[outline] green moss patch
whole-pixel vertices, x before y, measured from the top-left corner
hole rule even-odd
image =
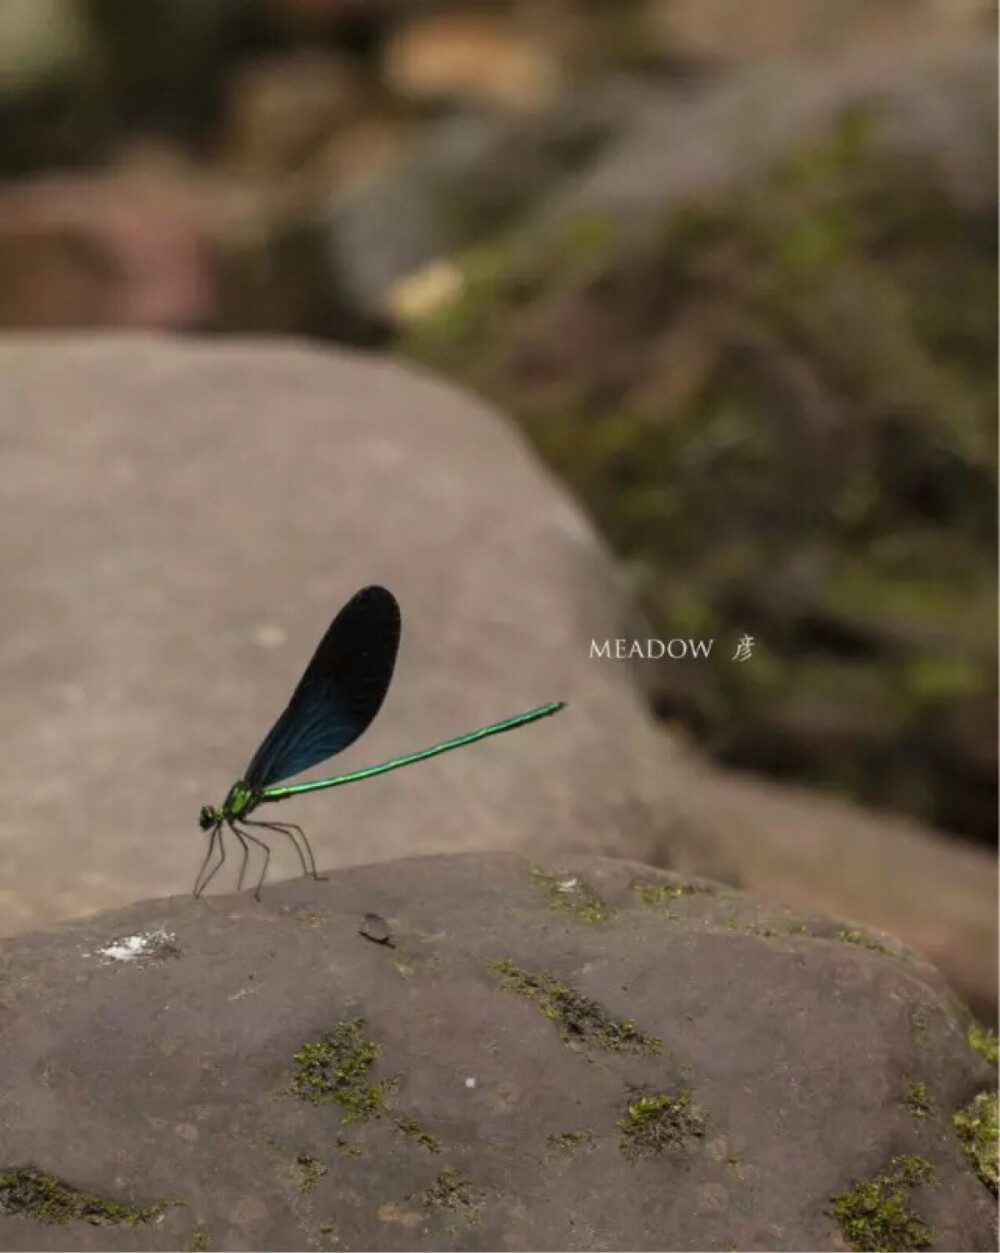
[[[968,1038],[970,1046],[991,1065],[996,1066],[998,1062],[998,1038],[995,1032],[977,1022],[972,1022],[968,1029]]]
[[[928,1116],[933,1111],[933,1105],[928,1095],[926,1083],[922,1081],[911,1080],[907,1085],[903,1101],[904,1106],[915,1118],[922,1119]]]
[[[439,1139],[425,1131],[416,1119],[408,1117],[396,1117],[394,1121],[394,1126],[399,1133],[409,1139],[427,1152],[434,1154],[441,1152],[441,1143]]]
[[[768,939],[786,938],[792,936],[809,936],[806,926],[800,923],[789,923],[779,926],[757,925],[751,924],[744,928],[745,933]]]
[[[185,1247],[186,1253],[206,1253],[210,1249],[208,1231],[203,1226],[199,1225],[193,1229]]]
[[[652,907],[664,907],[673,901],[693,895],[706,895],[713,896],[718,894],[718,890],[714,885],[706,883],[702,884],[686,881],[671,883],[659,883],[637,884],[634,889],[643,902]]]
[[[592,891],[577,875],[550,875],[537,868],[533,868],[532,875],[536,882],[543,888],[550,908],[558,912],[567,913],[585,922],[598,923],[606,921],[613,912],[610,906]]]
[[[294,1056],[295,1070],[289,1089],[293,1094],[316,1105],[333,1102],[344,1110],[343,1123],[366,1121],[391,1112],[389,1097],[399,1083],[395,1077],[373,1083],[370,1072],[379,1055],[379,1045],[365,1037],[365,1020],[355,1019],[339,1023],[329,1034],[304,1045]],[[398,1133],[429,1153],[439,1153],[442,1144],[412,1117],[399,1115],[392,1118],[392,1125]],[[363,1154],[362,1147],[339,1136],[335,1145],[342,1156],[357,1157]],[[299,1166],[315,1160],[300,1155]]]
[[[463,1210],[470,1219],[476,1218],[486,1196],[484,1190],[476,1186],[470,1179],[457,1169],[449,1167],[440,1173],[429,1188],[418,1197],[422,1205],[429,1210]]]
[[[314,1104],[334,1102],[344,1109],[344,1123],[369,1119],[383,1112],[387,1107],[387,1092],[391,1084],[370,1082],[369,1073],[378,1055],[378,1045],[364,1037],[364,1022],[361,1018],[340,1023],[329,1033],[317,1040],[303,1045],[294,1057],[295,1070],[291,1083],[291,1091],[297,1096]]]
[[[931,1180],[932,1168],[926,1160],[913,1156],[900,1156],[893,1159],[887,1168],[870,1179],[856,1183],[848,1190],[832,1197],[831,1211],[851,1249],[861,1251],[870,1250],[890,1252],[921,1249],[929,1247],[934,1238],[932,1229],[913,1211],[910,1194],[912,1189]]]
[[[622,1152],[629,1158],[654,1155],[667,1150],[680,1150],[689,1148],[694,1141],[704,1136],[706,1128],[706,1116],[687,1089],[674,1094],[664,1093],[642,1095],[628,1105],[625,1115],[616,1124],[622,1134],[619,1144]]]
[[[569,1131],[550,1134],[547,1138],[546,1142],[551,1153],[566,1156],[573,1156],[582,1151],[593,1148],[596,1143],[596,1135],[591,1131],[585,1130],[583,1131]]]
[[[786,920],[768,916],[767,922],[759,922],[751,920],[760,916],[759,911],[754,910],[751,918],[739,906],[726,915],[722,924],[725,929],[766,939],[781,939],[791,937],[799,937],[811,939],[824,938],[812,934],[806,924],[791,916]]]
[[[180,1203],[175,1201],[160,1202],[145,1207],[110,1201],[67,1184],[42,1171],[28,1167],[0,1173],[0,1213],[25,1217],[50,1225],[65,1225],[72,1221],[86,1222],[98,1226],[133,1225],[153,1221],[169,1207]]]
[[[978,1094],[972,1102],[954,1115],[953,1122],[968,1160],[982,1182],[996,1195],[998,1191],[998,1097],[996,1091],[985,1091]]]
[[[598,1004],[547,971],[531,972],[518,969],[508,958],[489,962],[489,968],[500,977],[501,986],[522,996],[536,1004],[546,1017],[558,1025],[564,1042],[571,1047],[594,1048],[638,1054],[658,1054],[662,1045],[659,1038],[645,1035],[631,1021],[615,1018]]]
[[[898,956],[890,948],[862,931],[857,929],[842,928],[835,933],[835,939],[840,942],[861,947],[890,956]]]

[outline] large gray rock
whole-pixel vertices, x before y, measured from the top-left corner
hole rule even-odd
[[[888,5],[844,4],[836,0],[761,0],[749,7],[741,0],[716,0],[708,6],[700,0],[651,0],[649,26],[653,44],[674,57],[703,65],[736,66],[766,62],[797,53],[823,58],[835,53],[863,53],[868,47],[891,49],[894,54],[917,41],[945,41],[973,29],[985,34],[989,18],[989,5],[982,0],[910,0]]]
[[[689,97],[669,92],[636,108],[630,126],[543,210],[546,220],[594,212],[625,216],[632,227],[640,218],[660,222],[670,205],[744,184],[800,144],[835,124],[846,109],[873,112],[899,152],[932,153],[940,160],[948,180],[973,192],[993,192],[996,164],[992,146],[983,142],[989,128],[997,69],[996,42],[984,31],[978,37],[925,38],[887,50],[879,46],[821,62],[807,56],[750,65],[715,89]]]
[[[0,725],[0,933],[188,887],[203,853],[198,807],[219,803],[282,707],[334,612],[361,585],[379,581],[397,593],[405,622],[393,688],[375,725],[337,764],[358,766],[421,747],[553,698],[570,702],[558,718],[368,784],[288,804],[280,815],[307,827],[322,865],[345,865],[413,853],[565,843],[606,852],[610,845],[644,859],[663,835],[676,750],[658,735],[624,672],[589,659],[589,640],[623,633],[625,593],[591,529],[514,433],[483,405],[408,368],[338,352],[251,342],[199,345],[163,339],[112,337],[80,341],[8,339],[0,347],[0,585],[3,589]],[[290,849],[275,848],[274,872],[297,871]]]
[[[966,1158],[951,1118],[978,1096],[986,1108],[994,1074],[966,1043],[967,1020],[934,971],[891,942],[817,917],[791,915],[706,882],[687,882],[635,863],[580,857],[547,860],[540,869],[513,855],[462,855],[340,871],[324,884],[303,880],[268,887],[259,906],[249,896],[154,902],[0,944],[0,1249],[841,1249],[847,1247],[995,1249],[994,1201]],[[364,915],[373,911],[389,924],[393,947],[359,936]]]
[[[956,848],[922,827],[716,769],[652,726],[624,663],[590,660],[590,640],[630,633],[627,599],[614,568],[579,514],[510,429],[481,403],[410,369],[350,354],[251,342],[202,345],[142,337],[9,340],[0,345],[0,788],[0,934],[191,886],[205,846],[195,821],[201,803],[218,804],[284,703],[331,615],[359,585],[380,580],[397,592],[405,615],[403,644],[392,690],[374,728],[336,764],[361,766],[552,698],[567,699],[570,707],[550,721],[365,785],[287,804],[279,813],[309,829],[321,866],[342,866],[419,853],[543,846],[606,852],[732,880],[791,905],[846,915],[901,936],[935,962],[983,1016],[996,1011],[995,863],[984,850]],[[275,846],[272,877],[299,872],[284,843]]]

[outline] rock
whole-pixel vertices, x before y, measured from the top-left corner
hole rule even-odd
[[[396,285],[430,263],[445,258],[528,213],[591,160],[614,135],[633,105],[631,94],[608,83],[539,118],[513,121],[476,112],[454,113],[428,124],[410,151],[363,182],[333,190],[325,216],[330,267],[346,300],[367,316],[388,316],[394,308]]]
[[[259,247],[283,204],[283,197],[273,186],[249,173],[239,173],[220,164],[200,161],[171,141],[148,138],[120,146],[109,171],[116,185],[145,198],[182,206],[186,217],[198,227],[214,253],[227,257],[236,248],[247,247],[251,239]],[[228,274],[224,283],[220,280],[220,296],[229,297]]]
[[[846,110],[873,110],[899,153],[927,154],[940,164],[945,181],[980,198],[994,191],[992,150],[987,142],[997,59],[995,41],[979,37],[916,41],[893,50],[863,49],[819,63],[808,56],[782,61],[779,77],[772,65],[751,66],[722,80],[717,88],[692,94],[666,89],[634,110],[629,123],[595,162],[540,210],[540,218],[564,221],[590,214],[622,216],[631,226],[660,217],[670,207],[726,189],[744,186],[790,152],[836,124]]]
[[[383,114],[371,109],[363,119],[348,125],[331,137],[313,163],[303,171],[301,180],[308,187],[308,200],[304,197],[310,211],[327,203],[332,193],[336,197],[345,197],[359,187],[392,166],[407,161],[419,134],[418,124],[414,120],[392,115],[388,109]]]
[[[328,143],[332,134],[355,119],[361,108],[361,86],[353,66],[345,57],[313,51],[262,60],[241,67],[235,72],[228,90],[225,158],[239,168],[261,176],[274,177],[296,171]]]
[[[485,393],[519,417],[560,474],[574,485],[629,568],[658,636],[755,637],[760,645],[752,666],[646,665],[647,682],[663,715],[681,718],[720,761],[810,781],[993,844],[996,830],[996,720],[970,736],[979,694],[995,710],[995,211],[993,110],[995,50],[970,44],[892,58],[874,96],[875,63],[810,67],[789,67],[781,91],[758,73],[687,103],[668,96],[625,138],[616,138],[570,195],[512,235],[463,258],[458,294],[411,331],[408,348],[428,364]],[[808,124],[817,128],[806,141],[791,133]]]
[[[0,326],[7,328],[193,327],[211,320],[217,298],[210,243],[185,194],[171,196],[127,187],[106,176],[39,178],[9,185],[0,197]]]
[[[579,846],[735,880],[797,906],[836,912],[897,933],[936,962],[985,1016],[996,1007],[995,863],[985,851],[957,847],[925,828],[712,768],[670,734],[653,732],[628,668],[590,658],[590,641],[634,630],[622,581],[590,532],[504,426],[476,402],[404,368],[342,354],[246,343],[195,347],[139,337],[78,343],[9,340],[0,352],[6,473],[0,494],[0,573],[10,593],[0,651],[6,701],[0,714],[0,779],[6,795],[0,930],[9,931],[191,885],[205,846],[194,820],[202,803],[218,803],[281,708],[333,613],[356,587],[374,580],[391,585],[404,608],[404,646],[386,708],[343,765],[378,761],[557,696],[571,703],[556,720],[361,787],[297,802],[292,818],[309,828],[322,866],[476,847]],[[276,847],[273,875],[299,872],[288,850]]]
[[[571,702],[558,718],[371,783],[298,802],[289,818],[307,827],[323,867],[416,852],[569,843],[606,852],[605,839],[643,858],[665,835],[677,753],[661,740],[625,674],[589,661],[589,633],[618,635],[630,616],[619,576],[583,519],[502,421],[468,397],[402,366],[337,353],[254,342],[201,344],[111,337],[83,342],[7,339],[0,347],[0,416],[5,470],[0,488],[0,577],[8,590],[0,650],[5,697],[0,708],[0,782],[9,800],[0,850],[0,930],[9,931],[161,892],[190,890],[205,846],[196,818],[201,804],[218,804],[283,706],[331,617],[358,587],[376,581],[391,587],[403,607],[403,642],[393,686],[376,725],[341,759],[345,770],[415,749],[554,698]],[[275,849],[274,874],[299,873],[288,849]]]
[[[706,881],[686,881],[637,863],[566,856],[535,867],[515,855],[421,858],[339,872],[326,883],[299,881],[266,888],[261,906],[246,897],[152,902],[0,944],[0,1039],[6,1075],[0,1095],[0,1248],[46,1249],[493,1248],[660,1249],[934,1247],[983,1250],[996,1247],[996,1207],[978,1159],[967,1158],[971,1108],[980,1122],[996,1073],[967,1043],[968,1019],[933,971],[889,939],[779,910]],[[396,948],[367,943],[357,932],[360,918],[375,908],[393,925]]]
[[[381,50],[381,76],[387,88],[404,99],[428,102],[478,103],[516,112],[534,112],[556,101],[563,83],[563,70],[552,41],[542,42],[499,13],[455,11],[419,17],[392,33]]]
[[[712,847],[717,865],[726,867],[730,878],[748,890],[791,907],[845,916],[899,936],[945,973],[960,996],[987,1022],[996,1019],[998,960],[995,891],[997,868],[995,852],[889,814],[875,812],[803,788],[777,784],[742,772],[705,767],[691,761],[691,773],[682,796],[677,797],[670,841],[670,865],[697,868],[700,848]]]
[[[908,0],[890,5],[843,4],[835,0],[762,0],[751,7],[739,0],[719,0],[707,5],[701,0],[651,0],[648,25],[653,46],[674,57],[730,67],[803,53],[824,55],[880,45],[894,49],[918,39],[947,39],[977,29],[984,33],[990,20],[990,5],[983,0]]]
[[[514,234],[456,259],[436,290],[459,298],[424,302],[425,324],[412,326],[405,346],[427,364],[473,387],[516,415],[560,473],[573,483],[619,554],[654,624],[643,634],[716,636],[717,666],[640,663],[630,668],[663,712],[722,758],[781,773],[785,786],[697,766],[674,802],[670,863],[694,870],[705,846],[745,885],[793,905],[844,914],[901,935],[936,962],[984,1015],[996,1008],[994,547],[995,465],[994,139],[982,122],[994,110],[995,52],[984,45],[961,45],[817,67],[794,66],[780,82],[760,71],[686,101],[674,92],[638,105],[636,128],[613,141],[594,169]],[[938,308],[944,330],[962,309],[961,351],[925,321],[932,291],[951,291]],[[752,628],[759,650],[746,666],[730,665],[736,636]],[[843,803],[845,791],[925,820],[921,823]],[[790,774],[841,793],[837,800],[786,786]],[[732,286],[748,255],[770,259],[746,269],[748,302]],[[902,311],[920,311],[908,341]],[[977,832],[980,849],[948,832]],[[950,275],[941,287],[916,275]]]
[[[344,289],[338,274],[331,270],[327,237],[321,223],[284,213],[280,207],[267,206],[256,224],[261,228],[259,235],[253,232],[253,220],[247,221],[248,230],[231,239],[227,248],[225,299],[219,318],[219,329],[236,335],[276,334],[313,337],[359,348],[384,348],[390,335],[384,318],[374,311],[363,311]]]
[[[790,904],[842,914],[901,936],[936,961],[980,1014],[996,1010],[995,863],[983,849],[959,848],[927,829],[711,767],[673,734],[652,729],[631,668],[590,657],[590,639],[631,635],[636,629],[621,578],[587,526],[503,423],[476,401],[401,366],[330,352],[246,342],[194,346],[134,337],[77,342],[8,339],[0,348],[0,432],[6,472],[0,479],[0,577],[9,592],[0,642],[0,781],[7,799],[0,851],[0,931],[11,932],[164,891],[189,891],[205,848],[197,808],[219,802],[284,703],[329,619],[356,587],[378,580],[395,590],[405,615],[402,653],[386,706],[368,735],[342,758],[344,769],[390,757],[557,696],[571,703],[556,719],[359,787],[297,801],[291,818],[308,828],[322,868],[425,852],[480,848],[577,847],[736,880]],[[272,875],[299,873],[290,850],[276,846]]]

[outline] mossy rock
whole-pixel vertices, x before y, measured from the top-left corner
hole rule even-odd
[[[996,1242],[994,1182],[983,1176],[986,1106],[968,1104],[970,1092],[990,1092],[996,1071],[969,1042],[970,1021],[934,970],[887,937],[867,937],[835,920],[792,913],[704,880],[690,881],[637,863],[578,855],[535,864],[512,854],[420,858],[334,872],[326,882],[295,881],[265,886],[259,906],[250,896],[163,900],[0,942],[2,1085],[0,1092],[0,1247],[69,1250],[578,1248],[582,1249],[887,1248],[991,1248]],[[175,954],[116,962],[101,956],[113,937],[158,931],[172,935]],[[602,920],[553,906],[539,882],[576,880],[607,907]],[[365,941],[357,924],[376,911],[392,926],[395,950]]]
[[[718,642],[711,662],[647,662],[643,673],[660,713],[684,720],[720,760],[807,781],[984,838],[995,831],[996,238],[995,199],[975,200],[951,185],[934,159],[898,153],[882,141],[879,113],[856,108],[749,185],[664,211],[657,229],[631,232],[590,216],[549,236],[521,235],[469,256],[461,294],[407,338],[409,352],[487,393],[516,415],[555,470],[574,487],[627,567],[657,638],[712,637]],[[758,645],[750,664],[732,664],[735,641],[746,632]]]

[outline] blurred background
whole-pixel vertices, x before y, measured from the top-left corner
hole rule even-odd
[[[996,848],[996,585],[997,240],[995,5],[975,0],[291,0],[6,0],[0,6],[0,311],[2,331],[129,329],[306,337],[415,361],[482,394],[506,412],[588,515],[615,555],[651,637],[755,637],[753,665],[644,664],[630,668],[652,711],[718,762],[934,827],[948,846]]]

